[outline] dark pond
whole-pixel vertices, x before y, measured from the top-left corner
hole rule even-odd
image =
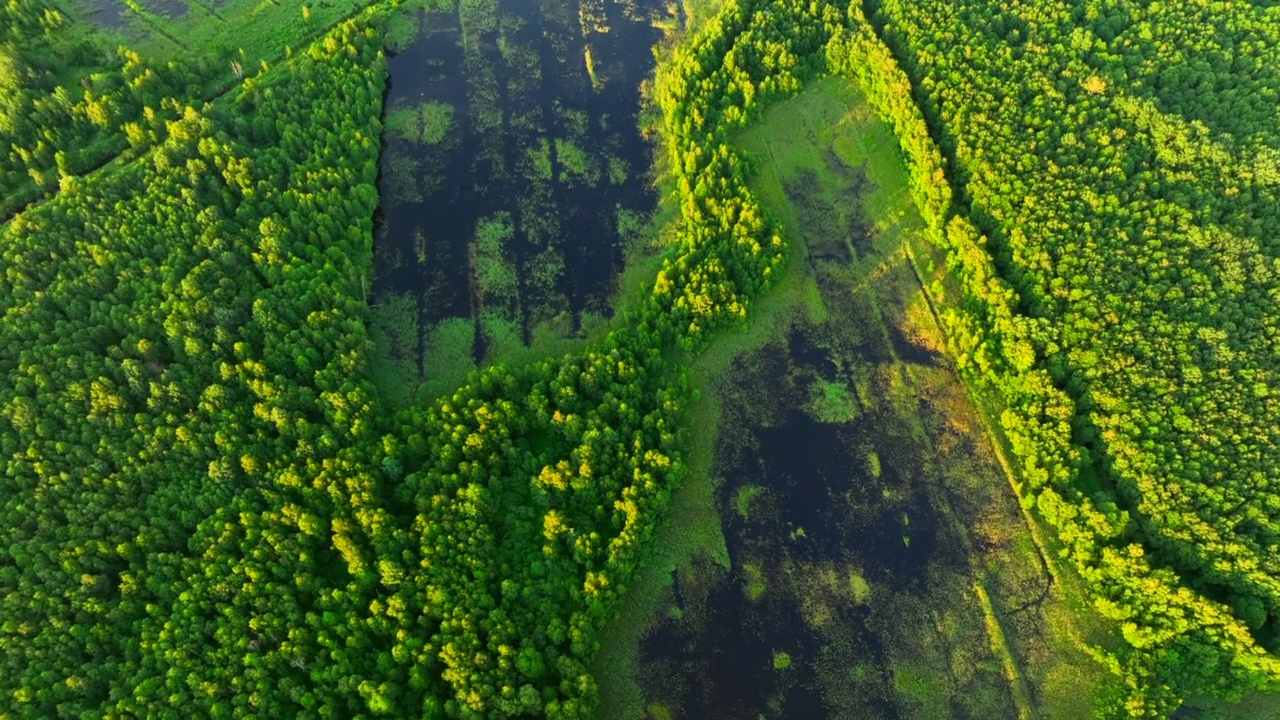
[[[922,458],[913,452],[916,439],[892,410],[860,401],[860,417],[852,422],[823,422],[815,417],[812,387],[835,378],[837,366],[811,328],[797,327],[789,337],[772,343],[738,366],[726,394],[725,421],[718,441],[716,465],[723,478],[718,501],[733,570],[678,577],[674,589],[679,618],[661,624],[644,642],[642,670],[651,698],[667,706],[673,717],[718,719],[760,718],[899,717],[881,636],[866,596],[868,586],[887,593],[924,594],[928,567],[933,563],[964,565],[964,558],[948,540],[939,541],[939,521],[920,482]],[[856,688],[856,706],[838,690]],[[869,357],[887,352],[870,342]]]
[[[188,10],[186,3],[181,0],[142,0],[141,5],[148,10],[159,16],[175,19],[180,18],[187,14]]]
[[[87,17],[90,21],[101,26],[111,28],[119,28],[124,26],[126,6],[118,0],[88,0],[87,5],[92,9]]]
[[[417,37],[390,59],[391,81],[387,97],[380,188],[383,201],[375,243],[375,271],[370,294],[374,307],[410,297],[416,309],[416,337],[416,370],[430,374],[434,331],[453,319],[470,319],[475,333],[453,333],[450,338],[472,339],[475,360],[499,358],[505,348],[530,344],[543,337],[575,335],[586,324],[609,313],[607,300],[623,262],[627,237],[656,203],[647,182],[651,148],[639,133],[640,84],[652,72],[652,46],[660,36],[650,23],[650,5],[612,2],[605,5],[603,23],[583,23],[577,2],[547,0],[540,2],[462,3],[463,14],[426,12],[412,16]]]

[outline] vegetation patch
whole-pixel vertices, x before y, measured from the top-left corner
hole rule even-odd
[[[386,129],[394,135],[412,143],[418,143],[428,145],[438,145],[445,141],[454,130],[454,106],[447,103],[438,101],[425,101],[421,105],[395,108],[388,112],[386,122]]]
[[[858,415],[857,401],[844,383],[817,380],[810,387],[810,399],[807,409],[819,422],[837,424],[852,422]]]

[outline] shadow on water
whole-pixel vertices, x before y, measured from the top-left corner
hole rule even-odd
[[[807,386],[815,380],[835,381],[841,373],[808,324],[797,323],[790,332],[743,361],[724,389],[724,422],[717,441],[716,466],[723,475],[718,500],[732,570],[705,568],[675,578],[675,609],[642,644],[642,682],[674,717],[689,719],[899,717],[887,657],[868,599],[869,588],[888,593],[921,593],[931,563],[964,563],[964,557],[939,538],[940,520],[918,479],[923,472],[908,429],[891,410],[870,408],[853,423],[822,423],[806,410]]]
[[[486,360],[486,340],[497,331],[488,323],[506,323],[525,346],[532,341],[534,324],[567,314],[572,318],[564,330],[576,332],[583,312],[608,315],[607,300],[622,266],[624,247],[617,229],[619,209],[646,215],[656,204],[647,179],[650,149],[638,130],[639,86],[651,71],[658,32],[645,19],[648,9],[628,13],[622,4],[610,3],[609,32],[583,37],[576,4],[560,0],[498,2],[497,22],[482,32],[469,31],[455,13],[419,13],[417,38],[391,57],[385,123],[394,113],[432,102],[453,108],[448,135],[434,144],[384,131],[380,179],[381,205],[370,300],[375,306],[398,294],[414,297],[419,309],[419,370],[432,361],[425,357],[427,330],[449,318],[473,318],[476,329],[476,360]],[[497,217],[509,220],[510,233],[497,249],[477,251],[476,230],[480,222]],[[585,58],[588,41],[598,81],[594,89]],[[506,277],[500,295],[489,282]]]
[[[125,12],[126,6],[118,0],[90,0],[85,4],[91,9],[88,15],[90,21],[102,27],[116,29],[124,27],[126,23]]]
[[[188,12],[188,6],[181,0],[144,0],[141,4],[155,14],[172,19],[177,19],[185,16]]]

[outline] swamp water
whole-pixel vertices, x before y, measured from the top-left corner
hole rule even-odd
[[[781,287],[760,304],[750,330],[715,344],[700,361],[699,384],[717,407],[692,464],[706,490],[677,497],[672,526],[657,541],[680,547],[688,537],[705,538],[682,558],[656,550],[665,578],[642,573],[617,625],[607,635],[597,675],[629,675],[635,686],[604,676],[602,718],[724,720],[856,718],[869,720],[922,719],[1084,718],[1089,717],[1100,671],[1081,648],[1072,613],[1001,469],[990,434],[944,355],[937,319],[921,287],[932,269],[892,134],[871,115],[860,95],[841,80],[826,80],[770,110],[738,143],[761,162],[753,188],[794,244],[793,262]]]
[[[658,8],[630,2],[510,1],[463,1],[456,12],[414,11],[397,30],[405,46],[391,58],[380,185],[383,202],[375,245],[375,271],[369,298],[375,309],[374,336],[380,358],[373,371],[381,392],[393,400],[434,396],[453,388],[477,365],[557,352],[610,316],[608,301],[627,253],[642,241],[641,230],[656,202],[648,178],[651,149],[638,130],[639,87],[652,71]]]

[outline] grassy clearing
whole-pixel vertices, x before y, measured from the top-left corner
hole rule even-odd
[[[382,400],[395,408],[411,395],[419,380],[418,354],[419,338],[418,315],[419,310],[417,299],[410,295],[397,293],[370,307],[370,334],[375,350],[370,356],[370,376]]]
[[[475,339],[475,324],[472,318],[447,318],[426,332],[421,384],[417,392],[417,397],[424,400],[438,397],[452,392],[464,382],[469,374],[477,368],[474,357]]]

